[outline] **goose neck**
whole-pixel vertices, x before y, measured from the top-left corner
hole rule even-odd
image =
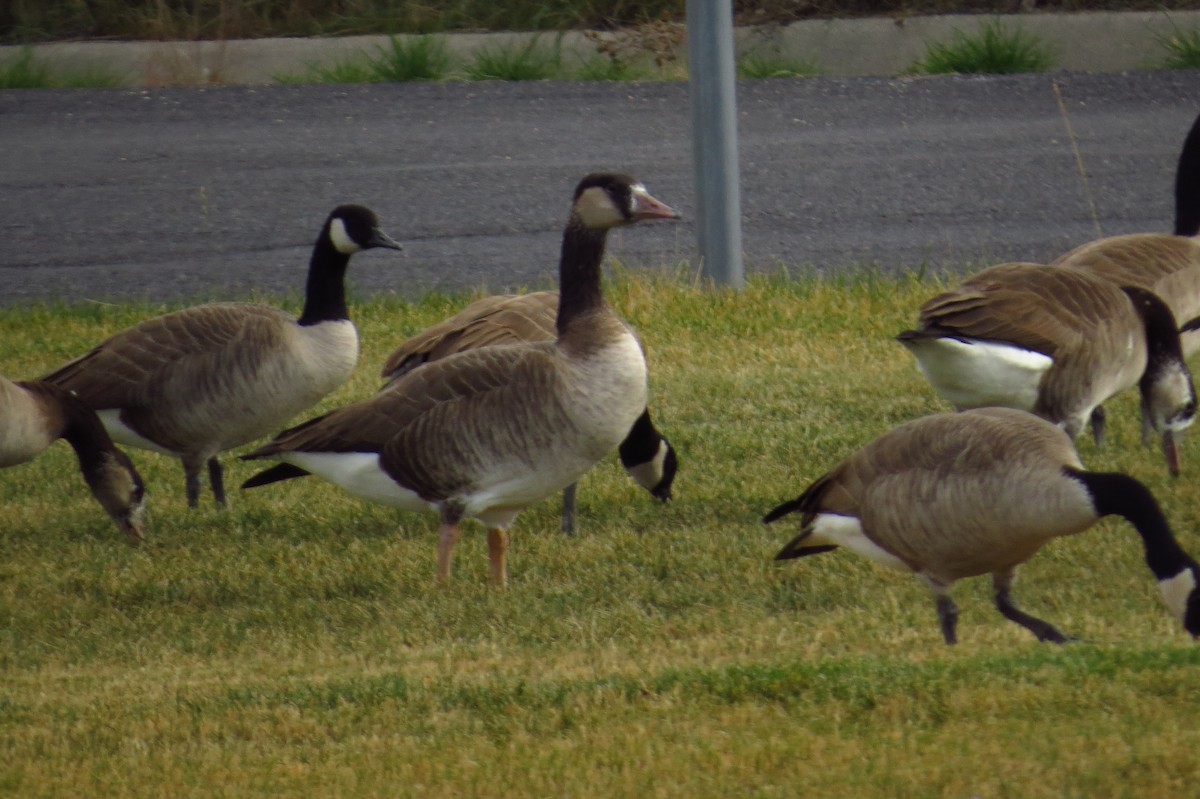
[[[1185,140],[1180,156],[1176,172],[1175,188],[1175,235],[1194,237],[1200,235],[1200,117],[1197,117]]]
[[[602,309],[606,307],[601,285],[601,271],[606,242],[607,230],[586,229],[574,215],[569,222],[563,236],[559,278],[560,294],[556,328],[560,337],[569,329],[573,321]]]
[[[338,251],[329,239],[328,235],[323,233],[314,247],[307,276],[304,309],[299,321],[302,326],[314,325],[326,321],[344,320],[349,318],[345,295],[344,279],[350,256]]]

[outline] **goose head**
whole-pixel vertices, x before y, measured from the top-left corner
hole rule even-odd
[[[104,453],[95,466],[84,470],[84,477],[96,499],[126,536],[133,541],[141,541],[143,537],[142,515],[144,503],[144,484],[140,475],[126,454],[114,447],[111,451]]]
[[[1183,569],[1173,576],[1159,579],[1159,588],[1164,601],[1173,614],[1182,622],[1185,630],[1194,637],[1200,637],[1200,591],[1198,587],[1198,566],[1189,560]]]
[[[1146,328],[1147,365],[1139,383],[1142,405],[1143,427],[1145,435],[1151,430],[1161,436],[1163,453],[1171,474],[1177,476],[1179,472],[1178,445],[1183,431],[1194,422],[1196,410],[1196,396],[1193,381],[1182,352],[1179,336],[1179,329],[1169,308],[1157,295],[1144,289],[1132,287],[1122,287],[1141,317]]]
[[[601,231],[631,224],[639,221],[653,219],[680,219],[680,214],[672,208],[651,196],[642,184],[629,176],[615,173],[594,173],[584,177],[575,190],[572,208],[573,221],[587,229]]]
[[[337,207],[330,213],[322,233],[340,254],[349,256],[362,250],[382,247],[401,251],[403,247],[380,229],[377,217],[373,211],[361,205],[345,204]]]

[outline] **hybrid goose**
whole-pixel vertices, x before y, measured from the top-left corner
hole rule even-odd
[[[438,581],[449,581],[452,553],[464,518],[475,517],[488,528],[490,579],[497,586],[506,584],[506,530],[524,507],[563,490],[620,444],[646,407],[647,381],[644,357],[633,331],[607,306],[601,290],[601,269],[608,230],[644,220],[678,218],[678,213],[653,197],[634,179],[618,174],[591,174],[577,184],[562,241],[555,340],[470,349],[432,362],[399,377],[375,395],[281,433],[273,441],[242,457],[283,461],[243,484],[248,488],[307,472],[315,474],[358,496],[402,509],[433,509],[439,514]]]
[[[772,510],[763,520],[769,524],[793,512],[800,515],[801,532],[776,555],[777,560],[803,557],[844,547],[879,564],[920,575],[933,592],[944,641],[955,644],[958,611],[949,593],[954,581],[991,573],[996,608],[1008,619],[1030,630],[1039,640],[1061,643],[1069,639],[1052,625],[1017,608],[1010,593],[1017,568],[1053,538],[1082,532],[1106,515],[1119,515],[1131,523],[1142,538],[1146,561],[1170,610],[1193,636],[1200,634],[1200,592],[1196,591],[1200,567],[1178,544],[1153,496],[1140,482],[1123,474],[1085,471],[1068,436],[1059,428],[1022,410],[988,408],[958,413],[938,414],[910,421],[877,438],[816,480],[801,496]]]
[[[158,316],[119,333],[42,379],[73,393],[97,413],[111,436],[119,443],[180,458],[184,467],[188,506],[198,505],[201,467],[206,464],[214,499],[222,507],[226,500],[218,454],[269,434],[349,379],[358,357],[358,332],[348,316],[343,279],[352,253],[378,247],[401,249],[399,245],[379,229],[375,213],[359,205],[342,205],[332,211],[322,227],[311,256],[303,313],[298,320],[276,307],[246,303],[212,303]]]
[[[1182,326],[1200,316],[1200,117],[1197,117],[1184,142],[1176,169],[1174,235],[1152,233],[1123,235],[1099,239],[1082,245],[1059,257],[1051,264],[1088,271],[1122,285],[1138,286],[1154,292],[1166,302]],[[1200,332],[1188,330],[1181,335],[1185,354],[1189,356],[1200,348]]]
[[[527,294],[491,296],[478,300],[451,317],[419,333],[402,343],[388,358],[381,375],[391,381],[426,363],[433,362],[462,351],[488,346],[553,340],[556,335],[555,326],[559,297],[555,290]],[[670,444],[654,425],[647,408],[638,418],[617,450],[622,464],[635,481],[662,502],[670,501],[672,484],[677,468],[677,456]],[[574,531],[575,487],[573,483],[564,492],[562,529],[569,534]]]
[[[127,456],[116,447],[94,413],[75,397],[52,385],[36,382],[14,382],[0,376],[0,469],[30,461],[58,439],[65,439],[74,449],[84,478],[96,499],[126,536],[133,541],[140,541],[143,535],[142,516],[144,489],[141,477]]]
[[[1075,439],[1100,403],[1136,383],[1141,394],[1144,429],[1158,431],[1170,473],[1179,474],[1177,441],[1195,415],[1195,391],[1182,352],[1174,317],[1164,302],[1151,292],[1135,287],[1122,287],[1082,271],[1031,264],[1003,264],[984,270],[952,290],[932,298],[921,307],[918,329],[904,331],[896,338],[914,354],[921,371],[936,391],[958,410],[989,406],[1011,407],[1029,411],[1062,426]]]

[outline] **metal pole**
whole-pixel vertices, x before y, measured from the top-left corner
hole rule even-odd
[[[740,289],[744,285],[740,217],[739,177],[736,128],[735,63],[731,0],[686,0],[686,12],[688,35],[690,99],[692,111],[694,163],[697,191],[697,226],[699,253],[703,274],[718,283]]]

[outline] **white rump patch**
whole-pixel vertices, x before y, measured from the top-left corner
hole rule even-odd
[[[906,572],[913,571],[906,563],[874,542],[864,534],[860,520],[856,517],[827,513],[820,513],[814,519],[811,526],[812,532],[802,543],[806,546],[833,545],[845,548],[882,566]]]
[[[116,443],[178,458],[179,453],[172,451],[145,437],[126,425],[120,418],[121,409],[105,409],[97,411],[97,415],[109,435]]]
[[[334,218],[330,224],[330,238],[336,249],[341,253],[347,255],[351,255],[361,250],[361,246],[353,240],[346,229],[343,221],[339,218]]]
[[[1160,591],[1166,604],[1173,614],[1181,620],[1185,617],[1188,599],[1197,586],[1195,576],[1190,568],[1185,568],[1173,577],[1161,580],[1158,583]]]
[[[378,453],[362,452],[289,452],[281,454],[280,459],[312,473],[363,499],[406,510],[429,510],[433,507],[414,492],[400,486],[381,469]]]
[[[1048,355],[1006,344],[944,338],[907,342],[918,361],[919,369],[934,389],[945,399],[959,409],[994,406],[1011,407],[1031,411],[1037,403],[1040,382],[1044,374],[1054,363]]]

